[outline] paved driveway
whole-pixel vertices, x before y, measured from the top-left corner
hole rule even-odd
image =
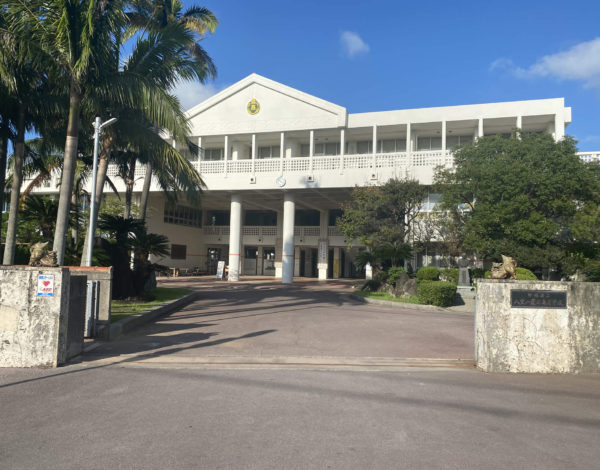
[[[349,296],[351,285],[340,282],[299,282],[292,285],[284,285],[268,280],[235,284],[184,280],[169,281],[180,286],[192,287],[200,292],[200,299],[180,311],[151,323],[116,341],[103,345],[87,355],[87,360],[117,358],[138,361],[174,363],[210,362],[239,364],[258,363],[284,364],[291,363],[358,365],[427,364],[471,364],[473,357],[473,315],[439,312],[366,304]]]

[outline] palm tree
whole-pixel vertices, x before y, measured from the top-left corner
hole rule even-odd
[[[64,153],[63,172],[54,242],[53,248],[56,253],[59,264],[63,263],[72,189],[78,152],[79,123],[81,115],[81,101],[86,89],[110,60],[113,42],[113,34],[125,21],[123,2],[119,1],[79,0],[5,0],[5,4],[10,16],[11,31],[22,40],[28,40],[46,60],[54,66],[57,72],[69,86],[69,111]]]

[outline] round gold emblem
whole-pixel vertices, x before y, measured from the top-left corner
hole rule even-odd
[[[248,103],[247,108],[247,110],[250,115],[257,115],[260,110],[260,106],[259,102],[255,99],[254,98]]]

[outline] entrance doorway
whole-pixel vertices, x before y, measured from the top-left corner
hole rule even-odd
[[[244,256],[243,275],[257,275],[257,268],[258,248],[255,246],[246,246],[244,249]]]
[[[299,273],[300,277],[311,277],[316,278],[318,270],[317,262],[318,254],[318,248],[305,248],[300,250]]]
[[[216,275],[218,261],[222,259],[221,256],[221,252],[222,252],[221,248],[208,247],[207,252],[207,273],[211,275]]]
[[[263,247],[263,270],[262,275],[275,276],[275,265],[274,267],[275,259],[275,247]]]

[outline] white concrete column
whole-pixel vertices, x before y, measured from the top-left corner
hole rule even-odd
[[[228,169],[229,149],[229,136],[225,136],[224,139],[224,174],[227,175]]]
[[[199,161],[202,160],[203,155],[202,142],[202,138],[203,137],[199,136],[197,141],[198,149],[199,147],[198,159]]]
[[[239,281],[241,260],[240,251],[241,253],[242,231],[242,199],[240,194],[232,194],[231,198],[230,217],[230,230],[229,253],[229,268],[228,281]]]
[[[294,230],[295,202],[294,195],[289,192],[284,192],[283,224],[283,239],[282,262],[282,283],[289,284],[293,282],[294,266]]]
[[[257,249],[257,261],[256,259],[257,267],[257,275],[264,275],[264,267],[263,263],[264,247],[262,246],[258,246]]]
[[[328,228],[329,210],[320,210],[320,233],[318,251],[317,267],[318,269],[318,280],[327,280],[328,262],[328,251],[329,247],[328,240]]]
[[[554,134],[555,141],[557,142],[563,139],[564,137],[564,118],[562,114],[562,110],[561,108],[561,112],[557,112],[555,115]]]
[[[285,152],[285,133],[281,131],[280,136],[280,174],[283,175],[283,171]]]
[[[413,166],[412,157],[411,159],[412,148],[412,144],[411,140],[412,140],[411,124],[410,122],[406,124],[406,147],[407,161],[408,163],[407,168],[409,168]]]
[[[522,116],[520,115],[519,114],[516,118],[516,128],[520,130],[522,129]]]
[[[313,168],[313,164],[314,146],[314,130],[310,130],[309,137],[309,170],[312,175]]]
[[[283,225],[282,220],[283,220],[281,211],[277,211],[277,233],[275,245],[275,260],[274,264],[275,268],[275,277],[281,279],[282,277],[282,260],[283,238]]]
[[[374,125],[373,128],[372,143],[372,152],[373,156],[372,161],[372,168],[374,172],[376,168],[376,163],[377,143],[377,125]]]
[[[345,146],[345,129],[341,129],[340,132],[340,172],[343,173],[344,167]]]
[[[478,123],[478,128],[477,137],[479,138],[484,137],[483,118],[479,118]]]
[[[447,124],[445,120],[442,121],[441,138],[441,144],[443,153],[445,154],[447,148],[446,137],[447,139],[446,133],[447,135]]]
[[[255,174],[255,169],[256,149],[256,134],[252,134],[251,156],[252,161],[251,164],[252,165],[251,170],[252,176],[256,175]]]

